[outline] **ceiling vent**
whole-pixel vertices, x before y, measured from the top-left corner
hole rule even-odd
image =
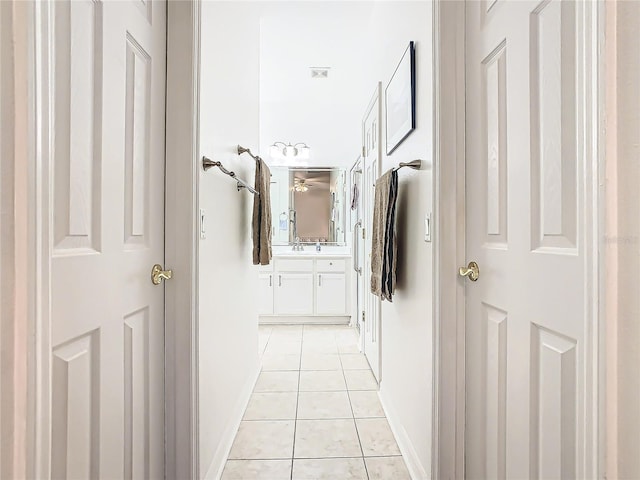
[[[314,78],[328,78],[329,71],[330,67],[312,67],[310,68],[311,72],[311,77]]]

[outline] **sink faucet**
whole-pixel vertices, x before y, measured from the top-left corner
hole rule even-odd
[[[300,238],[296,236],[295,241],[295,242],[293,246],[293,251],[304,251],[304,247],[303,246],[300,242]]]

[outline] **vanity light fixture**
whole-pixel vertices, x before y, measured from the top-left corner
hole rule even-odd
[[[297,143],[293,145],[290,143],[286,144],[278,141],[273,143],[270,148],[270,154],[273,158],[296,159],[308,159],[309,157],[310,147],[304,143]]]

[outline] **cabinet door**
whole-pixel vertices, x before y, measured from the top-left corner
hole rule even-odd
[[[318,273],[316,283],[316,315],[347,315],[346,290],[347,290],[345,273]]]
[[[313,273],[279,273],[274,276],[275,284],[275,313],[278,315],[313,315]]]
[[[272,315],[274,312],[274,306],[273,273],[260,273],[259,276],[258,299],[258,311],[259,315]]]

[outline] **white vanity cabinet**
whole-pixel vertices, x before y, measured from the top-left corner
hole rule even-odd
[[[258,309],[259,315],[273,315],[274,311],[274,286],[273,270],[269,272],[263,272],[259,273],[258,300]]]
[[[274,314],[279,315],[313,315],[313,273],[301,273],[279,272],[277,274],[278,282],[275,288],[275,309]]]
[[[315,311],[317,315],[332,315],[339,316],[348,314],[346,267],[346,263],[345,259],[316,259],[316,284]]]
[[[259,275],[259,287],[258,298],[260,319],[262,323],[293,322],[330,322],[341,321],[348,322],[350,314],[349,307],[349,256],[336,257],[305,255],[295,255],[293,256],[274,256],[272,265],[261,267]]]
[[[274,262],[275,276],[277,282],[274,288],[274,298],[275,302],[274,315],[291,315],[308,316],[314,314],[314,289],[313,278],[314,260],[310,258],[283,258],[275,257]]]

